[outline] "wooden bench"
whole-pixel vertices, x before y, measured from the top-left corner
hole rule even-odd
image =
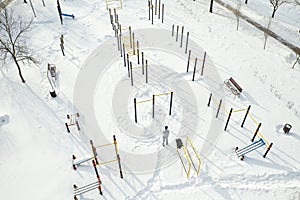
[[[229,80],[236,88],[241,94],[242,90],[242,89],[231,76],[229,79]]]
[[[230,78],[224,81],[224,83],[229,89],[233,94],[239,96],[242,91],[242,89],[232,77],[230,77]]]

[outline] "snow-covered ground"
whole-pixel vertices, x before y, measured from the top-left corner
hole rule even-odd
[[[214,4],[214,14],[208,12],[209,1],[162,0],[165,6],[165,17],[163,25],[156,17],[152,26],[148,18],[147,0],[127,0],[123,2],[123,9],[117,11],[122,28],[124,43],[128,42],[128,25],[132,28],[148,63],[149,81],[147,85],[135,57],[131,56],[133,67],[134,87],[117,49],[117,41],[111,26],[105,1],[85,1],[66,0],[60,2],[63,13],[74,14],[76,19],[64,18],[64,25],[60,25],[55,1],[51,2],[45,1],[46,7],[39,1],[32,1],[37,15],[33,22],[33,28],[28,37],[28,41],[40,61],[40,66],[26,66],[22,68],[27,83],[22,85],[13,62],[2,66],[0,76],[0,117],[7,114],[6,123],[0,126],[0,199],[42,199],[73,199],[73,184],[80,186],[97,181],[91,162],[79,167],[77,171],[72,170],[72,154],[79,159],[88,157],[92,155],[89,139],[97,146],[113,142],[112,137],[116,134],[124,178],[120,179],[117,161],[97,167],[102,183],[103,197],[95,190],[78,197],[82,199],[260,199],[300,199],[300,157],[298,153],[300,122],[300,63],[291,69],[296,58],[295,53],[272,38],[268,39],[264,50],[264,34],[244,21],[240,21],[239,31],[236,30],[236,17],[218,4]],[[272,30],[293,44],[299,46],[300,7],[285,3],[278,11],[272,24]],[[184,143],[188,135],[201,159],[201,167],[198,177],[192,165],[189,180],[186,175],[176,151],[175,139],[181,138]],[[272,10],[266,2],[249,0],[248,5],[242,5],[241,11],[252,19],[266,25]],[[266,148],[262,147],[246,155],[244,161],[240,160],[234,151],[235,146],[241,148],[250,144],[258,123],[262,123],[259,134],[268,145],[272,142],[273,146],[267,157],[263,158]],[[185,36],[183,49],[171,34],[172,24],[185,27],[183,33],[190,32],[189,48],[193,52],[188,74],[186,70],[188,56],[185,52]],[[50,87],[47,77],[47,63],[55,64],[58,70],[57,97],[52,99],[49,94]],[[240,97],[234,97],[225,90],[222,82],[232,76],[243,89]],[[30,5],[19,1],[14,1],[8,6],[25,19],[33,16]],[[103,162],[116,159],[113,145],[97,149],[99,161]],[[67,133],[64,123],[68,121],[65,115],[80,112],[79,122],[81,130],[71,127],[71,133]],[[163,148],[161,132],[166,124],[170,127],[170,145]],[[133,98],[138,101],[151,100],[137,105],[138,124],[134,123]],[[65,36],[66,57],[62,56],[59,44],[61,33]],[[156,97],[155,120],[152,119],[152,94],[169,93]],[[170,91],[174,92],[172,115],[168,116]],[[287,122],[293,126],[290,134],[283,134],[282,127]],[[230,108],[237,112],[233,112],[226,132],[224,127]],[[248,105],[252,105],[243,129],[241,124]],[[196,56],[198,60],[195,82],[191,80]],[[200,75],[204,51],[207,53],[203,77]],[[220,98],[223,102],[219,116],[215,118]],[[189,151],[196,167],[197,159],[189,145]],[[211,107],[206,107],[210,92],[213,96]]]

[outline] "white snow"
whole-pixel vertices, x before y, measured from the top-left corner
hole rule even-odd
[[[97,166],[102,183],[103,197],[96,189],[77,197],[84,199],[241,199],[300,199],[300,157],[298,151],[300,136],[300,63],[291,69],[296,59],[295,53],[269,36],[264,50],[264,33],[241,19],[238,32],[235,15],[215,2],[213,13],[208,13],[209,1],[161,0],[165,5],[165,20],[163,24],[155,16],[154,25],[148,19],[147,0],[124,0],[122,9],[118,11],[124,41],[128,42],[128,25],[132,29],[148,62],[149,81],[147,85],[136,57],[132,56],[134,83],[133,87],[126,68],[123,64],[123,58],[117,50],[117,40],[114,36],[105,1],[67,0],[60,2],[63,13],[74,14],[76,19],[64,17],[64,25],[60,24],[55,1],[45,1],[46,7],[39,1],[32,0],[37,16],[34,20],[31,32],[27,35],[29,44],[40,61],[38,66],[23,66],[22,70],[27,83],[22,85],[13,62],[1,65],[0,80],[0,199],[6,200],[27,199],[40,200],[73,198],[73,183],[79,187],[97,181],[92,162],[87,162],[74,171],[72,167],[72,154],[80,160],[92,156],[89,140],[93,140],[95,147],[113,142],[113,135],[116,135],[124,178],[120,179],[117,161]],[[300,7],[295,4],[282,4],[271,23],[271,30],[296,46],[300,46]],[[191,140],[202,161],[198,177],[192,165],[188,179],[176,151],[176,139],[181,138],[185,146],[187,135]],[[272,10],[268,1],[248,1],[247,5],[242,2],[223,0],[234,7],[241,3],[241,13],[267,27]],[[262,147],[246,155],[242,162],[233,151],[237,145],[240,149],[250,144],[258,123],[262,123],[259,134],[268,143],[274,143],[267,157],[263,157],[267,147]],[[50,87],[47,77],[47,63],[55,64],[58,70],[57,97],[52,99],[49,94]],[[25,4],[21,1],[12,1],[7,8],[14,8],[16,14],[23,16],[25,20],[33,16],[30,4]],[[185,54],[185,43],[180,49],[181,25],[190,33],[189,48],[193,52],[188,74],[186,70],[188,54]],[[240,97],[234,97],[225,90],[222,82],[232,76],[243,89]],[[114,145],[97,148],[99,162],[105,162],[116,159]],[[81,113],[78,119],[81,129],[77,131],[76,126],[70,126],[71,133],[67,133],[65,126],[66,114]],[[169,145],[163,148],[161,132],[166,124],[170,129]],[[134,122],[133,98],[139,101],[150,100],[137,105],[138,124]],[[172,24],[180,26],[178,43],[171,35]],[[59,44],[60,34],[64,35],[66,57],[62,56]],[[155,119],[152,118],[152,94],[169,93],[155,98]],[[174,92],[172,110],[172,115],[168,116],[170,91]],[[248,105],[252,105],[243,129],[241,124]],[[226,132],[224,128],[230,108],[237,112],[233,112]],[[286,122],[293,126],[289,134],[284,134],[282,128]],[[200,75],[204,50],[207,54],[203,76]],[[194,82],[192,76],[195,57],[199,58]],[[215,118],[220,98],[223,102],[219,116]],[[198,163],[191,146],[187,145],[194,162]],[[206,106],[211,92],[214,96],[210,107]]]

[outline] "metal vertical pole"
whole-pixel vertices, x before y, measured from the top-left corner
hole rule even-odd
[[[126,62],[125,49],[125,44],[123,42],[123,53],[124,63],[124,67],[126,67]]]
[[[174,23],[172,26],[172,38],[174,35]]]
[[[140,60],[139,49],[139,41],[137,41],[137,54],[138,64],[140,64]]]
[[[129,30],[130,44],[130,48],[132,48],[132,39],[131,26],[129,26]]]
[[[265,159],[267,155],[273,145],[273,143],[270,143],[269,148],[268,146],[267,150],[263,156]]]
[[[146,72],[146,83],[148,83],[148,64],[146,59],[146,64],[145,68]]]
[[[164,4],[162,4],[162,17],[161,20],[162,18],[162,23],[164,23]]]
[[[210,5],[210,7],[209,12],[212,13],[213,11],[213,0],[211,0]]]
[[[108,10],[109,12],[110,19],[111,25],[113,23],[112,18],[111,11],[110,7]]]
[[[91,144],[94,157],[94,159],[97,165],[98,164],[99,164],[97,157],[97,152],[92,140],[90,140],[90,144]]]
[[[157,0],[155,0],[155,15],[157,15]]]
[[[114,7],[114,18],[115,20],[113,21],[117,22],[116,19],[117,19],[116,14],[116,9]]]
[[[137,123],[137,115],[136,102],[136,98],[134,98],[134,109],[135,119],[135,123]]]
[[[219,103],[218,110],[217,111],[216,118],[218,118],[219,113],[221,106],[222,102],[222,98]]]
[[[36,16],[37,18],[35,11],[31,0],[29,0],[30,2],[31,7],[35,18]],[[60,10],[60,5],[59,8]],[[60,14],[61,16],[61,13]]]
[[[189,32],[187,32],[186,44],[185,53],[186,55],[187,51],[188,45],[189,36]]]
[[[183,40],[184,26],[182,26],[181,37],[180,47],[182,47]]]
[[[161,11],[161,0],[159,0],[158,8],[159,6],[158,11],[158,19],[160,19]]]
[[[251,107],[251,105],[249,105],[246,112],[245,116],[241,125],[242,129],[243,127],[248,114]]]
[[[189,68],[190,58],[191,54],[191,50],[189,50],[189,54],[188,59],[187,68],[186,72],[188,72]]]
[[[151,5],[149,0],[148,1],[148,9],[149,13],[148,11],[149,15],[149,20],[151,20]]]
[[[259,124],[256,130],[252,139],[250,140],[253,142],[262,124],[263,123],[259,123]]]
[[[212,93],[210,93],[208,104],[207,106],[208,106],[209,108],[210,104],[212,97]]]
[[[117,25],[113,24],[113,29],[115,33],[115,37],[117,37],[117,31],[116,26]]]
[[[115,135],[113,135],[114,144],[115,148],[116,155],[118,162],[119,169],[120,173],[120,176],[123,180],[123,175],[121,166],[120,157],[118,152],[117,143]]]
[[[115,30],[117,39],[117,42],[118,50],[120,50],[120,45],[119,38],[119,34],[117,32],[119,31]]]
[[[155,95],[153,95],[152,98],[152,116],[154,120],[154,118],[155,104]]]
[[[132,42],[133,48],[133,55],[135,55],[135,45],[136,47],[135,42],[134,31],[132,34],[132,40],[133,44]]]
[[[120,52],[122,58],[123,57],[123,53],[122,42],[122,36],[120,33],[119,37],[119,41],[120,45],[119,43],[120,48]]]
[[[201,77],[203,74],[204,68],[206,57],[206,53],[205,51],[202,65],[201,73]]]
[[[169,115],[171,115],[172,105],[173,96],[173,92],[171,92],[170,103]]]
[[[116,23],[119,23],[118,14],[116,14]]]
[[[177,25],[176,38],[176,43],[178,41],[178,37],[179,25]]]
[[[130,67],[129,54],[127,52],[127,63],[128,73],[128,77],[130,77]]]
[[[228,116],[227,121],[225,126],[224,131],[226,131],[230,118],[233,110],[233,108],[231,108]]]
[[[153,22],[154,18],[153,15],[154,11],[153,8],[154,10],[153,5],[151,5],[152,10],[151,8],[152,14],[152,24],[153,26]]]
[[[142,73],[144,76],[144,52],[141,52],[142,60]]]
[[[61,9],[60,5],[59,0],[57,0],[57,6],[58,12],[60,19],[61,25],[63,25],[63,21]],[[30,0],[30,2],[31,2],[31,1]]]
[[[197,63],[197,58],[196,56],[195,61],[193,73],[193,76],[192,81],[194,81],[196,69]]]
[[[131,81],[131,86],[133,86],[133,75],[132,66],[132,62],[130,62],[130,69],[131,75],[130,73]]]
[[[101,195],[103,195],[101,187],[101,182],[99,174],[97,169],[96,164],[94,160],[92,160],[93,165],[96,175],[97,179],[99,184],[98,187],[100,194]]]

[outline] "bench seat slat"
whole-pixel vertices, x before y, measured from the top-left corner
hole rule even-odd
[[[239,92],[242,92],[242,89],[231,76],[229,79],[229,80],[236,88]]]

